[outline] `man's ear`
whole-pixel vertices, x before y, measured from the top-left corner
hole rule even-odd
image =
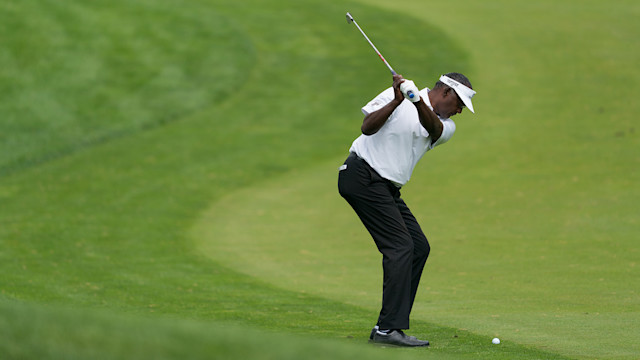
[[[454,92],[453,88],[449,87],[448,86],[445,90],[444,88],[443,95],[441,96],[446,97],[448,95],[449,95],[453,92]]]

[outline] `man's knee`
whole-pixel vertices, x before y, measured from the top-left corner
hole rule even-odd
[[[423,237],[417,241],[414,242],[414,256],[425,260],[427,259],[430,253],[430,245],[426,238],[427,237]]]
[[[379,244],[380,251],[384,253],[386,251],[392,260],[401,261],[406,261],[412,258],[415,251],[415,247],[413,241],[409,236],[405,237],[401,236],[396,236],[395,240],[381,246]],[[386,247],[386,249],[383,248]]]

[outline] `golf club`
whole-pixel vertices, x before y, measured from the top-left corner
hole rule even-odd
[[[390,65],[385,59],[376,47],[371,41],[355,20],[352,15],[348,12],[347,11],[346,16],[347,22],[355,24],[355,25],[365,38],[380,58],[388,68],[393,76],[397,74]],[[412,99],[415,95],[410,90],[407,94]]]

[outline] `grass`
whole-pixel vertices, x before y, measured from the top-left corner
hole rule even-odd
[[[440,74],[455,69],[468,73],[477,89],[476,116],[461,115],[453,142],[427,156],[403,193],[427,230],[434,250],[415,310],[412,334],[428,337],[434,345],[426,351],[401,350],[391,353],[401,358],[638,358],[633,336],[637,331],[637,191],[638,139],[633,116],[639,106],[632,101],[638,77],[634,3],[621,1],[612,6],[593,2],[461,2],[454,4],[417,4],[410,14],[415,30],[426,39],[416,52],[414,32],[397,32],[407,13],[383,10],[386,4],[299,2],[122,1],[42,2],[0,4],[0,35],[6,48],[0,55],[0,253],[0,355],[4,358],[64,358],[181,357],[290,358],[313,354],[319,358],[388,357],[390,349],[363,347],[377,310],[379,259],[366,235],[335,191],[335,170],[359,129],[359,107],[389,83],[383,67],[357,32],[345,23],[344,12],[351,11],[394,67],[423,86]],[[451,27],[446,6],[456,7],[457,27]],[[494,335],[504,339],[500,346],[490,345]]]
[[[102,312],[72,311],[68,309],[36,306],[25,304],[3,304],[0,311],[3,315],[3,341],[0,351],[4,358],[90,359],[170,359],[187,357],[191,359],[234,358],[286,359],[311,358],[333,358],[344,359],[364,354],[375,359],[384,357],[372,348],[350,345],[338,340],[319,342],[297,335],[287,335],[217,324],[211,322],[120,316]]]
[[[193,7],[180,8],[169,2],[153,5],[143,1],[125,3],[97,1],[90,5],[79,2],[60,4],[48,1],[21,5],[6,5],[2,31],[11,51],[5,51],[2,112],[7,115],[3,121],[2,154],[0,158],[0,171],[4,173],[89,147],[95,144],[183,118],[188,114],[225,99],[232,90],[225,86],[232,81],[243,82],[247,75],[246,69],[255,61],[251,42],[225,17],[216,13],[209,7],[193,3]],[[212,41],[212,39],[234,39],[234,41]],[[212,22],[220,26],[208,26]],[[217,66],[219,71],[210,71]]]
[[[404,349],[377,347],[368,344],[361,338],[336,339],[323,334],[321,340],[302,335],[282,332],[286,327],[280,326],[278,332],[271,330],[257,330],[227,323],[159,317],[125,315],[102,311],[73,310],[69,308],[2,301],[0,307],[2,318],[0,352],[3,358],[66,359],[120,359],[124,358],[147,359],[171,359],[188,357],[194,359],[231,358],[284,359],[339,359],[360,358],[383,359],[392,356],[399,359],[411,359],[425,356],[425,349]],[[438,339],[438,345],[429,349],[427,353],[445,359],[471,359],[481,355],[486,358],[518,357],[524,359],[548,358],[549,354],[510,343],[503,343],[499,346],[488,345],[481,337],[459,330],[435,327],[427,329]],[[339,309],[344,309],[343,305],[337,304]]]

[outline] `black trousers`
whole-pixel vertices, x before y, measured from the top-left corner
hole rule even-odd
[[[352,153],[345,161],[346,169],[342,169],[339,173],[338,187],[341,196],[349,203],[371,235],[379,251],[383,256],[383,290],[382,307],[378,320],[378,326],[382,329],[409,329],[409,318],[424,266],[430,251],[429,243],[420,226],[408,207],[401,198],[400,189],[388,180],[383,178],[363,160]]]

